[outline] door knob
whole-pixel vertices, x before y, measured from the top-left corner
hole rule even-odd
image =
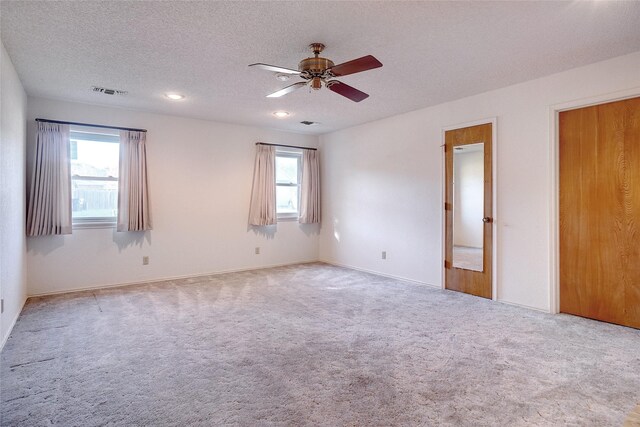
[[[485,217],[481,220],[485,223],[490,223],[492,222],[492,218],[488,217]]]

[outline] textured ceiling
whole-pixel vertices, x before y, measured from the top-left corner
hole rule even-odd
[[[319,134],[436,104],[640,50],[640,2],[575,1],[566,2],[212,2],[75,1],[71,2],[1,1],[1,36],[29,95],[107,105],[153,112]],[[370,94],[369,98],[357,104],[325,89],[311,93],[306,88],[275,100],[264,96],[295,81],[279,82],[271,73],[246,66],[257,61],[292,68],[308,54],[307,44],[320,41],[327,46],[323,55],[339,63],[372,53],[384,64],[382,68],[344,77],[340,80]],[[89,91],[92,85],[129,91],[125,97],[110,97]],[[170,90],[187,95],[185,100],[171,103],[162,96]],[[277,109],[293,113],[287,119],[276,119],[270,114]],[[322,123],[310,128],[298,123],[304,119]]]

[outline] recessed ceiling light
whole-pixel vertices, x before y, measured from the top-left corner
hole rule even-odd
[[[166,93],[165,95],[168,99],[175,100],[181,100],[185,98],[185,96],[180,94],[172,93]]]
[[[289,80],[291,76],[288,74],[283,73],[280,73],[276,74],[276,79],[280,80],[281,81],[287,81]]]
[[[290,114],[289,112],[283,111],[277,111],[273,113],[273,115],[279,118],[284,118],[289,116]]]

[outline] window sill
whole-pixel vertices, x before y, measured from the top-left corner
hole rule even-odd
[[[277,217],[277,222],[297,222],[298,220],[298,215],[296,214],[293,216],[288,215],[286,216],[281,216]]]
[[[81,229],[99,229],[116,228],[117,225],[116,222],[94,221],[89,221],[85,222],[72,223],[72,230]]]

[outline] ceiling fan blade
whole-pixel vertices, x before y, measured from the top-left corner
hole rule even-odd
[[[266,96],[272,98],[280,97],[296,90],[302,87],[307,85],[307,82],[297,82],[273,93]]]
[[[333,75],[337,77],[352,74],[377,68],[382,67],[383,64],[379,61],[372,55],[368,55],[363,57],[346,62],[332,67],[327,70]]]
[[[256,64],[251,64],[248,66],[253,67],[254,67],[262,69],[269,71],[280,73],[296,75],[298,75],[301,73],[299,71],[287,68],[281,67],[266,64],[258,63],[254,63]]]
[[[369,95],[361,91],[341,82],[336,80],[331,80],[333,81],[328,82],[327,87],[328,89],[345,97],[346,97],[355,102],[359,102],[369,97]]]

